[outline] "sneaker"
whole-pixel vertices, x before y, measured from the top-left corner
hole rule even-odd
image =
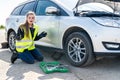
[[[18,54],[17,53],[13,53],[11,57],[11,63],[13,63],[13,65],[16,60],[18,56]]]

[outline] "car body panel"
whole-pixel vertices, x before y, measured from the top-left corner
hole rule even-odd
[[[59,17],[53,16],[37,16],[36,19],[36,23],[37,25],[41,25],[40,30],[39,28],[39,33],[43,32],[41,31],[46,31],[48,35],[44,38],[43,38],[39,41],[35,43],[40,44],[42,43],[40,42],[44,42],[48,45],[50,45],[55,47],[58,42],[57,43],[58,39],[58,35],[59,23]]]
[[[69,24],[67,24],[63,21],[66,21],[65,17],[64,19],[62,19],[61,23],[62,21],[61,25],[62,24],[59,31],[61,31],[59,32],[63,34],[61,35],[63,36],[58,37],[60,38],[59,40],[63,38],[64,33],[62,33],[62,32],[68,31],[67,30],[68,28],[75,27],[79,27],[84,29],[89,35],[92,40],[92,42],[94,46],[93,45],[94,49],[94,52],[99,52],[103,51],[101,52],[107,52],[105,51],[110,52],[106,50],[103,45],[102,42],[102,41],[115,42],[120,43],[120,38],[118,37],[120,33],[119,30],[120,32],[120,28],[116,28],[107,26],[103,26],[103,25],[96,24],[96,22],[92,21],[91,18],[80,17],[79,20],[79,22],[76,22],[77,20],[76,18],[76,21],[74,19],[72,23],[70,19],[69,21],[67,18],[67,20]],[[64,25],[67,26],[69,27],[64,27]],[[109,25],[111,26],[114,24]],[[98,35],[101,34],[103,35]],[[119,52],[118,50],[117,52]],[[62,40],[61,41],[62,43]],[[62,49],[62,46],[61,47]]]

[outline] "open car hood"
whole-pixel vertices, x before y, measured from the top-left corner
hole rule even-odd
[[[102,3],[101,3],[91,2],[93,3],[89,3],[83,4],[78,6],[78,12],[81,11],[101,11],[113,13],[114,11],[112,8]]]
[[[103,2],[103,0],[56,0],[59,1],[66,5],[66,7],[68,7],[70,9],[74,9],[83,4],[94,2],[100,2],[98,3]],[[118,2],[119,4],[120,0],[105,0],[105,3],[107,1],[114,2]]]

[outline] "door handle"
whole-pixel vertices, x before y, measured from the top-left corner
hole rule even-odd
[[[17,17],[16,22],[19,22],[19,19]]]

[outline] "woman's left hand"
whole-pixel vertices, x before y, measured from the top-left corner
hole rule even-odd
[[[40,35],[39,33],[39,37],[42,37],[40,38],[45,37],[47,36],[47,32],[43,31]]]

